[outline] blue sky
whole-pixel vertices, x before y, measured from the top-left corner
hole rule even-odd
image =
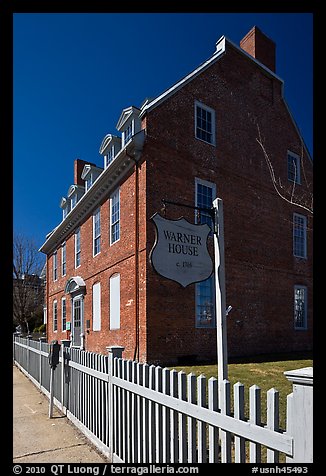
[[[45,235],[61,221],[63,215],[58,203],[73,182],[73,162],[76,157],[103,166],[99,148],[103,137],[108,133],[117,134],[116,125],[122,109],[131,105],[140,106],[145,97],[155,97],[194,69],[214,53],[216,42],[223,34],[237,44],[255,24],[276,43],[276,72],[285,82],[285,97],[311,154],[313,149],[312,96],[312,80],[313,16],[309,13],[101,13],[68,14],[46,13],[15,13],[14,18],[14,71],[14,151],[13,172],[14,186],[13,217],[14,231],[34,239],[38,247],[45,241]]]

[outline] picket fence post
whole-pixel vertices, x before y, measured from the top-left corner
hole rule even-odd
[[[112,377],[114,374],[114,357],[122,358],[122,352],[124,351],[124,347],[118,346],[110,346],[106,347],[108,354],[109,359],[108,372],[108,409],[109,419],[108,423],[109,429],[109,457],[111,462],[113,462],[113,446],[114,438],[114,399],[113,390]]]
[[[286,463],[309,463],[313,462],[313,366],[300,369],[284,372],[287,379],[293,383],[293,393],[288,395],[287,408],[287,432],[294,438],[293,457],[287,457]]]

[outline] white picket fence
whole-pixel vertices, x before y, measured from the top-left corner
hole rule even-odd
[[[233,386],[233,414],[231,414],[231,387],[227,379],[223,382],[220,402],[218,399],[218,383],[216,379],[191,374],[121,359],[122,348],[111,347],[107,356],[79,350],[62,345],[60,363],[54,373],[54,402],[98,447],[112,462],[141,463],[161,463],[276,462],[281,461],[303,463],[312,462],[312,395],[313,385],[312,368],[285,373],[293,383],[293,393],[288,396],[287,417],[287,431],[279,430],[279,393],[274,389],[267,391],[267,408],[266,423],[262,424],[260,388],[254,385],[249,390],[249,417],[245,417],[245,388],[240,382]],[[15,337],[14,342],[14,361],[45,394],[49,395],[50,370],[47,360],[50,345]]]

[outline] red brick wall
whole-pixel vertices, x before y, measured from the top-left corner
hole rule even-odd
[[[227,53],[216,63],[148,114],[142,121],[147,133],[139,175],[139,225],[137,245],[139,249],[138,278],[139,323],[136,314],[137,288],[135,251],[136,247],[136,174],[134,170],[121,184],[120,193],[121,220],[120,241],[110,246],[108,196],[101,205],[101,254],[92,256],[92,215],[81,226],[82,261],[80,268],[74,270],[74,235],[67,238],[67,276],[61,277],[61,249],[58,253],[58,281],[53,284],[51,256],[48,263],[49,300],[48,304],[49,340],[66,338],[69,332],[61,332],[61,300],[67,280],[73,276],[81,276],[86,283],[85,320],[90,319],[90,329],[85,335],[86,349],[104,353],[108,345],[122,345],[126,349],[124,356],[150,362],[175,363],[178,358],[195,355],[200,359],[216,359],[216,330],[195,328],[195,284],[186,288],[157,275],[149,264],[149,254],[155,239],[154,226],[150,219],[155,212],[160,211],[162,198],[195,204],[195,177],[216,183],[218,197],[223,198],[225,227],[226,302],[234,308],[227,319],[229,356],[310,349],[312,340],[312,225],[310,215],[298,207],[288,204],[277,195],[273,187],[263,151],[257,141],[260,133],[277,177],[281,179],[284,193],[291,195],[292,186],[287,179],[287,149],[303,156],[304,169],[308,182],[312,181],[312,167],[304,152],[300,140],[281,95],[282,85],[278,80],[266,74],[249,59],[228,45]],[[195,99],[216,110],[216,147],[194,138],[194,103]],[[293,211],[308,216],[308,261],[293,257],[292,240],[292,223]],[[306,285],[308,289],[308,331],[295,331],[293,323],[293,288],[295,284]],[[121,276],[121,330],[109,331],[109,277],[118,272]],[[92,285],[101,281],[101,332],[92,330]],[[194,222],[194,211],[168,206],[166,212],[167,219],[183,216]],[[58,332],[52,333],[52,299],[58,299]],[[307,201],[310,192],[303,183],[294,193]],[[71,319],[70,299],[67,295],[67,320]],[[140,342],[137,348],[137,330]],[[209,247],[212,253],[212,238]]]
[[[120,240],[110,246],[109,225],[110,213],[109,196],[101,203],[101,252],[93,258],[93,220],[92,213],[81,226],[81,266],[74,269],[75,257],[74,233],[66,241],[66,253],[67,269],[66,276],[61,277],[61,248],[58,249],[58,279],[55,283],[52,278],[53,266],[52,256],[48,261],[48,277],[49,289],[48,312],[48,340],[69,338],[69,331],[62,332],[61,321],[61,298],[65,295],[64,290],[67,280],[74,276],[79,276],[84,279],[86,286],[86,293],[84,299],[84,320],[90,320],[90,329],[85,330],[85,344],[87,350],[105,353],[108,345],[120,345],[126,347],[125,358],[133,358],[135,354],[136,336],[135,308],[136,304],[135,271],[135,173],[133,173],[120,185]],[[139,171],[139,203],[140,225],[139,241],[140,257],[139,261],[140,293],[140,320],[138,325],[143,329],[144,338],[140,339],[139,354],[140,358],[145,359],[146,351],[146,323],[145,316],[146,296],[145,261],[146,226],[144,218],[146,216],[145,185],[146,164],[141,164]],[[120,273],[121,298],[120,307],[121,326],[119,330],[109,330],[109,278],[116,273]],[[93,331],[92,312],[92,285],[97,282],[101,282],[101,331]],[[58,331],[53,333],[52,318],[53,308],[52,303],[55,298],[58,302]],[[71,307],[70,296],[66,294],[67,314],[67,321],[71,320]]]
[[[289,193],[293,186],[287,180],[287,149],[302,155],[302,145],[281,96],[281,85],[277,80],[267,76],[249,60],[233,49],[228,49],[227,55],[147,115],[148,143],[146,147],[148,204],[148,218],[161,207],[161,198],[195,204],[195,177],[216,183],[218,196],[223,199],[225,227],[226,303],[234,308],[227,319],[229,352],[231,356],[270,352],[310,349],[312,341],[312,253],[311,216],[297,206],[289,205],[277,195],[273,187],[263,152],[257,142],[260,132],[264,139],[264,145],[272,162],[276,176]],[[149,268],[148,273],[148,360],[175,361],[178,356],[196,355],[200,358],[214,358],[216,354],[216,330],[195,329],[195,286],[191,285],[184,290],[177,284],[158,276]],[[194,100],[198,100],[216,111],[216,148],[194,138]],[[308,261],[293,257],[292,240],[292,223],[293,211],[307,216],[309,221],[308,244]],[[308,285],[308,331],[293,330],[293,288],[295,284]],[[193,218],[186,210],[167,206],[167,218],[176,218],[183,215]],[[304,168],[309,183],[312,179],[312,166],[303,153]],[[297,196],[306,195],[304,201],[310,196],[303,185],[298,185]],[[148,236],[149,243],[154,243],[154,226],[150,224]]]

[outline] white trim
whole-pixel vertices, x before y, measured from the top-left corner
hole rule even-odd
[[[101,207],[98,207],[93,213],[93,231],[92,235],[93,243],[93,257],[97,256],[101,251]],[[98,213],[99,213],[100,227],[100,231],[99,235],[95,237],[95,218]],[[95,238],[100,238],[100,249],[95,255]]]
[[[57,332],[58,330],[58,303],[56,298],[52,303],[52,330],[53,332]],[[54,309],[56,306],[56,330],[54,327],[55,320],[54,317]]]
[[[58,279],[58,261],[57,250],[53,253],[52,258],[52,276],[53,282],[56,282]],[[56,277],[55,274],[55,269],[56,271]]]
[[[296,213],[293,213],[293,232],[292,230],[293,236],[293,256],[297,258],[306,259],[307,259],[307,217],[304,215]],[[295,254],[295,245],[294,241],[295,233],[295,217],[300,217],[298,218],[303,219],[304,241],[304,256],[298,255]]]
[[[301,159],[299,155],[295,153],[290,150],[287,150],[287,177],[288,181],[296,184],[297,185],[301,185]],[[288,157],[289,155],[294,158],[296,159],[297,174],[295,182],[289,179],[288,175],[289,175],[288,161]]]
[[[140,157],[142,151],[146,135],[146,130],[142,129],[134,135],[130,143],[124,148],[119,151],[115,157],[114,161],[99,175],[88,192],[82,195],[75,208],[68,213],[67,217],[56,226],[51,232],[46,235],[46,240],[38,250],[48,255],[54,249],[59,246],[64,239],[71,234],[74,228],[82,224],[83,220],[88,217],[92,210],[102,202],[130,171],[134,166],[134,162],[130,156]]]
[[[134,106],[131,106],[124,109],[123,110],[117,123],[116,128],[119,131],[121,131],[122,127],[125,126],[126,123],[130,117],[134,116],[138,116],[140,109]]]
[[[62,244],[61,249],[61,275],[62,277],[66,276],[67,266],[67,262],[66,255],[67,257],[66,246],[66,242],[65,240]],[[63,266],[65,263],[65,274],[63,271]],[[65,261],[64,258],[64,253],[65,255]]]
[[[121,278],[119,273],[114,273],[109,279],[109,290],[110,294],[109,301],[110,308],[109,317],[109,330],[119,330],[121,327]]]
[[[212,200],[214,200],[215,199],[217,195],[216,188],[216,184],[212,182],[195,177],[195,206],[198,206],[197,191],[197,184],[200,184],[212,189]],[[195,211],[195,223],[197,223],[197,214]]]
[[[67,311],[66,298],[65,296],[61,298],[61,329],[64,333],[66,330],[66,322],[65,325],[65,330],[63,327],[63,308],[64,310],[63,302],[65,302],[65,319],[67,323]]]
[[[171,96],[188,83],[221,57],[225,51],[225,38],[224,36],[218,41],[221,41],[221,48],[217,51],[207,60],[189,74],[182,79],[166,90],[152,101],[146,104],[144,108],[141,111],[139,116],[140,118],[147,112],[151,110],[160,104],[165,100]]]
[[[95,331],[101,331],[101,283],[102,282],[98,281],[92,285],[92,330]]]
[[[215,110],[212,108],[201,102],[197,100],[195,100],[194,105],[194,117],[195,137],[196,139],[204,142],[205,143],[216,147],[216,117]],[[210,113],[212,117],[212,123],[211,121],[212,129],[211,135],[212,137],[212,142],[209,142],[201,138],[197,137],[197,107],[206,111]]]
[[[214,315],[212,318],[212,325],[210,327],[198,324],[197,308],[198,298],[198,287],[200,286],[200,282],[195,284],[195,329],[208,329],[212,330],[216,329],[216,316],[215,299],[214,288],[215,284],[214,279],[212,276],[209,279],[213,280],[211,284],[212,286],[212,308]],[[216,184],[199,178],[195,176],[195,206],[198,206],[198,198],[197,189],[198,184],[205,186],[212,189],[212,202],[216,197]],[[197,216],[197,212],[195,212],[195,222],[196,224],[198,219]]]
[[[79,231],[79,247],[80,259],[81,257],[81,228],[79,225],[79,227],[75,229],[74,236],[74,253],[75,257],[74,261],[75,269],[79,268],[81,265],[82,264],[77,265],[77,243],[77,234]],[[80,260],[81,262],[81,259]]]
[[[109,204],[110,208],[110,219],[109,228],[110,242],[110,246],[111,246],[119,241],[120,241],[121,231],[120,223],[121,219],[121,210],[120,203],[121,205],[120,198],[120,187],[118,187],[110,196]],[[114,195],[115,195],[118,194],[119,208],[119,237],[117,240],[113,241],[112,240],[112,199]]]

